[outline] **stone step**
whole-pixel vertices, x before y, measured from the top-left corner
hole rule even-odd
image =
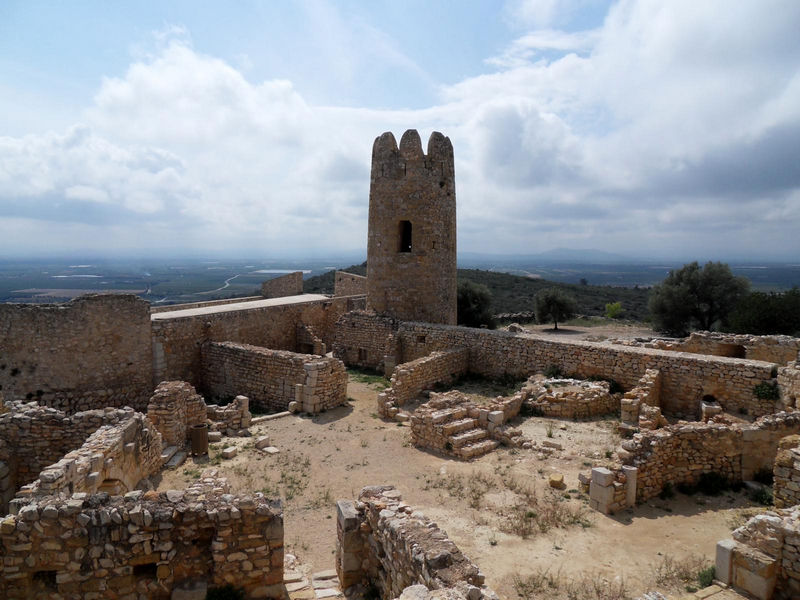
[[[475,428],[477,423],[475,419],[471,418],[464,418],[446,423],[442,426],[442,430],[445,435],[451,436],[464,431]]]
[[[462,407],[456,407],[454,408],[449,408],[436,411],[431,414],[432,424],[439,424],[447,421],[459,419],[465,417],[467,414],[467,409]]]
[[[474,428],[460,433],[456,435],[450,436],[449,440],[451,443],[453,448],[459,448],[469,444],[474,444],[488,437],[488,433],[486,430],[478,428]]]
[[[166,468],[174,468],[182,465],[185,461],[187,457],[187,453],[183,451],[177,451],[165,465]]]
[[[484,455],[493,450],[499,445],[498,441],[490,439],[486,439],[473,444],[469,444],[460,448],[459,455],[464,458],[472,458]]]
[[[164,448],[161,453],[161,458],[163,464],[168,461],[177,453],[179,449],[176,445],[172,445]]]

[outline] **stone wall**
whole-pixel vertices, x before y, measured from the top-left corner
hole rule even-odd
[[[42,406],[34,402],[26,403],[10,402],[5,405],[9,410],[0,416],[0,495],[0,512],[5,514],[8,502],[22,486],[34,482],[45,467],[58,461],[67,453],[82,446],[88,437],[102,426],[118,424],[131,419],[134,413],[133,409],[98,409],[69,415],[54,408]]]
[[[378,412],[382,417],[394,417],[402,406],[419,395],[423,390],[430,389],[436,384],[441,383],[446,384],[451,383],[466,372],[469,359],[469,350],[462,348],[445,351],[436,351],[429,355],[408,363],[403,363],[395,368],[390,380],[390,387],[377,396]]]
[[[358,585],[364,590],[374,586],[381,598],[388,600],[400,596],[405,588],[414,585],[423,585],[430,590],[451,590],[453,595],[441,596],[458,600],[465,598],[472,600],[493,599],[497,596],[484,585],[484,577],[480,571],[437,526],[421,513],[401,502],[401,494],[391,486],[373,486],[362,489],[357,502],[343,500],[337,501],[337,531],[336,568],[342,589],[346,592]]]
[[[312,326],[301,323],[297,324],[297,352],[308,354],[324,355],[327,354],[327,346],[319,336],[315,332]]]
[[[732,538],[717,543],[715,577],[723,583],[730,585],[736,590],[746,592],[758,600],[792,600],[800,597],[800,506],[789,509],[770,511],[752,518],[743,526],[733,531]]]
[[[744,358],[774,363],[781,365],[797,360],[800,349],[800,338],[782,335],[761,336],[744,334],[733,334],[703,331],[692,333],[688,338],[676,339],[626,340],[613,340],[618,344],[668,350],[737,358]]]
[[[152,314],[154,386],[165,380],[184,380],[199,388],[202,383],[201,355],[200,348],[205,341],[234,342],[293,352],[298,350],[297,327],[299,323],[312,326],[315,333],[329,348],[332,344],[335,324],[340,316],[363,305],[363,300],[352,298],[337,298],[303,303],[256,307],[240,310],[198,315],[191,314],[166,317],[160,314]]]
[[[335,341],[333,345],[333,355],[347,365],[373,369],[386,373],[391,373],[398,361],[398,352],[396,333],[399,324],[395,319],[388,317],[382,317],[366,311],[354,311],[341,316],[336,324],[335,333]],[[450,348],[440,348],[446,351]]]
[[[581,378],[597,377],[614,379],[627,389],[634,387],[649,368],[661,371],[661,408],[666,414],[695,418],[700,415],[700,403],[704,396],[711,395],[729,412],[741,412],[756,416],[774,413],[778,406],[778,401],[756,399],[753,393],[754,385],[772,381],[772,364],[763,362],[632,347],[626,347],[600,343],[562,340],[550,341],[528,335],[501,331],[416,323],[400,323],[397,333],[404,361],[410,361],[434,351],[464,346],[470,350],[469,371],[489,377],[513,376],[525,377],[555,365],[563,372]],[[374,336],[380,336],[381,328],[375,327]],[[365,319],[362,325],[369,329],[369,322]]]
[[[367,279],[366,277],[342,271],[335,271],[334,296],[338,297],[341,296],[366,295],[367,289]]]
[[[398,146],[393,135],[388,132],[377,138],[373,144],[370,188],[367,265],[367,305],[370,310],[400,319],[455,324],[457,314],[456,247],[456,203],[453,149],[449,139],[438,132],[433,132],[428,141],[427,155],[423,153],[420,137],[416,130],[406,130]]]
[[[798,408],[798,398],[800,398],[800,363],[794,363],[778,369],[777,382],[779,388],[781,403],[785,409],[789,410]]]
[[[778,508],[786,508],[800,505],[800,436],[794,435],[786,437],[779,441],[778,450],[773,469],[773,494],[774,506]]]
[[[7,400],[32,400],[70,412],[110,406],[130,406],[143,411],[152,390],[152,371],[149,303],[133,295],[83,295],[66,304],[0,304],[0,385]]]
[[[645,431],[634,435],[633,439],[624,441],[617,453],[624,464],[638,468],[637,501],[641,502],[658,495],[667,484],[674,486],[684,483],[695,484],[703,473],[716,472],[732,481],[751,480],[756,472],[765,469],[772,470],[780,439],[800,432],[800,412],[783,412],[763,417],[751,424],[729,424],[716,422],[700,423],[680,423],[652,431]]]
[[[275,298],[299,295],[303,293],[303,274],[301,270],[290,273],[273,278],[263,282],[261,286],[261,295],[265,298]]]
[[[182,447],[189,437],[191,428],[195,425],[205,423],[207,416],[207,409],[203,399],[189,383],[178,381],[160,382],[147,406],[147,417],[161,434],[164,445]]]
[[[118,495],[131,491],[142,480],[160,469],[163,462],[161,458],[162,442],[161,436],[150,421],[141,413],[131,413],[127,419],[115,424],[103,425],[90,435],[80,447],[69,452],[55,463],[45,467],[33,483],[23,486],[15,496],[23,498],[78,492],[96,493],[100,491]]]
[[[304,412],[315,413],[343,404],[346,400],[347,375],[343,364],[337,359],[270,349],[230,342],[211,342],[203,345],[204,389],[209,397],[229,398],[242,394],[250,398],[253,407],[263,410],[281,411],[287,409],[290,402],[298,401]]]
[[[647,369],[642,377],[634,388],[626,392],[620,403],[621,413],[621,421],[620,430],[627,433],[631,433],[640,426],[640,417],[644,417],[646,422],[648,414],[639,415],[645,406],[661,409],[661,372],[656,369]],[[658,427],[645,426],[644,428],[653,429]],[[656,424],[660,424],[662,420],[656,419]],[[649,412],[644,408],[645,413]]]
[[[583,419],[618,412],[620,408],[620,397],[611,394],[609,381],[588,381],[565,378],[546,379],[534,377],[529,379],[524,388],[526,397],[524,403],[534,414],[565,419]]]
[[[223,432],[229,436],[237,435],[240,431],[249,427],[251,422],[252,415],[249,411],[249,399],[245,396],[239,395],[234,398],[232,402],[224,406],[214,405],[208,405],[208,417],[213,423],[213,428]]]
[[[57,497],[41,497],[30,501],[14,500],[11,514],[0,522],[0,597],[10,600],[43,600],[58,597],[65,600],[134,598],[169,599],[174,589],[195,589],[194,595],[181,597],[205,597],[204,589],[228,584],[242,588],[248,598],[283,598],[283,518],[280,503],[267,501],[260,492],[250,496],[232,496],[227,481],[218,477],[216,471],[207,471],[197,483],[185,491],[147,492],[136,491],[120,496],[76,494],[67,500]]]

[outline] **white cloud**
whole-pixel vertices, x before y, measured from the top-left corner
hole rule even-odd
[[[398,137],[406,127],[417,127],[424,139],[434,128],[450,136],[455,146],[460,247],[466,250],[525,252],[575,244],[633,253],[666,255],[737,243],[736,251],[763,253],[765,238],[786,256],[797,252],[800,126],[800,52],[792,24],[800,21],[800,5],[712,2],[624,0],[613,6],[600,30],[566,33],[551,28],[574,3],[517,3],[519,10],[535,10],[527,20],[540,29],[526,31],[492,62],[498,70],[440,89],[440,103],[423,110],[392,111],[327,107],[308,102],[288,80],[251,81],[230,63],[194,50],[185,38],[166,40],[155,53],[143,54],[120,77],[106,78],[84,115],[86,123],[63,133],[0,138],[0,218],[32,221],[62,219],[94,230],[97,245],[136,238],[121,232],[129,218],[143,244],[186,244],[206,248],[272,249],[364,248],[370,153],[373,138],[389,129]],[[394,65],[423,79],[427,76],[378,30],[366,24],[337,27],[332,25],[351,47],[353,27],[379,41],[377,55],[362,59],[345,53],[336,69],[345,82],[357,77],[366,64]]]

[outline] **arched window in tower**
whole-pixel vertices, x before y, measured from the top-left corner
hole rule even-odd
[[[399,222],[399,252],[411,252],[412,246],[412,223],[406,219]]]

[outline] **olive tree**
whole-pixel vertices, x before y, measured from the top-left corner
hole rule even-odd
[[[649,306],[654,328],[659,331],[675,335],[685,335],[691,327],[707,330],[711,330],[716,324],[724,324],[729,314],[743,296],[747,294],[750,285],[747,279],[733,275],[728,265],[720,262],[708,262],[701,268],[697,262],[692,262],[677,270],[671,270],[663,282],[652,289],[649,301]]]
[[[575,314],[577,307],[575,300],[558,288],[547,288],[538,293],[535,300],[535,310],[537,321],[541,323],[552,321],[554,324],[554,329],[558,330],[558,322],[571,318]]]

